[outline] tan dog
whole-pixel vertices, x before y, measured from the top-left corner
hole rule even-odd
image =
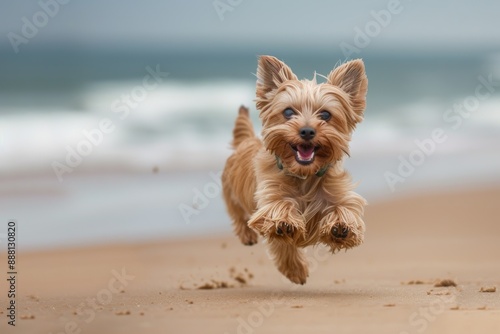
[[[315,79],[300,81],[286,64],[271,56],[261,56],[258,62],[256,100],[263,126],[262,141],[256,137],[246,108],[241,107],[233,132],[234,138],[232,145],[236,151],[228,158],[222,177],[224,196],[228,211],[233,221],[235,232],[244,245],[256,244],[259,234],[265,237],[279,271],[294,283],[304,284],[308,276],[307,262],[301,248],[319,243],[327,244],[332,252],[357,246],[363,242],[365,227],[362,216],[366,200],[352,191],[354,187],[348,174],[342,167],[342,159],[349,151],[349,141],[356,124],[363,119],[368,81],[362,60],[350,61],[333,70],[329,75],[326,83],[317,84]]]

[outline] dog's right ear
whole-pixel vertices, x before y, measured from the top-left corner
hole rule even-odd
[[[258,101],[263,102],[269,100],[272,96],[272,92],[276,89],[283,83],[290,80],[297,80],[297,77],[287,65],[276,58],[271,56],[260,56],[258,61],[257,76],[257,85],[256,94]]]

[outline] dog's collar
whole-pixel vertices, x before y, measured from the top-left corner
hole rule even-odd
[[[330,164],[328,164],[323,167],[317,172],[314,174],[318,177],[320,177],[324,176],[330,166]],[[277,167],[281,170],[285,169],[284,168],[280,157],[276,155],[275,155]],[[288,172],[288,175],[294,176],[299,178],[304,179],[305,177],[293,174]]]

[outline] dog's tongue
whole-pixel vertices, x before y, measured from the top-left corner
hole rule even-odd
[[[306,161],[311,160],[314,156],[314,146],[306,145],[298,145],[297,148],[298,156],[300,160]]]

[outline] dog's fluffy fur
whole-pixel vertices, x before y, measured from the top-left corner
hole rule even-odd
[[[258,63],[257,76],[256,103],[263,126],[262,141],[256,137],[246,108],[241,106],[233,132],[234,138],[232,144],[235,151],[228,159],[222,176],[224,196],[228,211],[233,221],[235,232],[243,244],[252,245],[257,242],[259,234],[266,238],[278,270],[294,283],[304,284],[308,276],[307,263],[301,248],[319,243],[328,245],[332,252],[357,246],[363,242],[365,227],[362,217],[366,200],[352,191],[354,187],[348,174],[342,167],[342,158],[349,153],[349,142],[356,124],[363,119],[368,81],[362,60],[350,61],[332,70],[325,83],[317,84],[315,78],[311,81],[298,79],[287,65],[272,56],[261,56]]]

